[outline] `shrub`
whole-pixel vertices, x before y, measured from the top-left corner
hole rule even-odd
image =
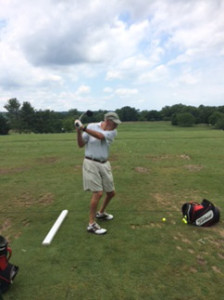
[[[224,116],[223,116],[219,118],[216,123],[215,126],[216,129],[220,129],[224,130]]]
[[[0,134],[3,135],[7,135],[10,129],[9,125],[5,117],[1,114],[0,115]]]
[[[186,127],[190,127],[194,125],[196,121],[195,117],[190,113],[186,112],[187,113],[178,113],[176,116],[176,122],[178,126]]]
[[[217,123],[219,119],[224,118],[224,113],[216,111],[214,112],[213,112],[211,116],[209,118],[209,124],[213,125],[213,126],[217,124],[215,123]]]

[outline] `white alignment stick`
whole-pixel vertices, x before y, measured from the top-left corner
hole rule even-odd
[[[63,210],[57,219],[49,232],[45,238],[42,243],[42,245],[50,245],[50,244],[58,230],[68,213],[68,210]]]

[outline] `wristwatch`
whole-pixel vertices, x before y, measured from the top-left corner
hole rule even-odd
[[[84,126],[83,129],[83,131],[86,131],[87,127],[88,126]]]

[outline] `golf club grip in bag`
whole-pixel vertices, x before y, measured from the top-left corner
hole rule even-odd
[[[10,248],[8,247],[8,243],[4,237],[0,236],[0,295],[8,290],[8,289],[13,282],[14,279],[19,269],[18,267],[10,263],[9,262],[12,252]]]
[[[201,204],[194,202],[190,202],[183,204],[182,209],[183,216],[184,216],[188,224],[190,224],[201,227],[208,227],[213,225],[219,222],[220,216],[220,212],[218,208],[213,205],[209,200],[205,199],[202,200]]]

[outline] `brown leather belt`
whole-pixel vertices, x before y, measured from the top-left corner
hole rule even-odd
[[[85,156],[85,160],[86,159],[94,161],[101,163],[106,163],[107,161],[108,160],[103,161],[89,157]]]

